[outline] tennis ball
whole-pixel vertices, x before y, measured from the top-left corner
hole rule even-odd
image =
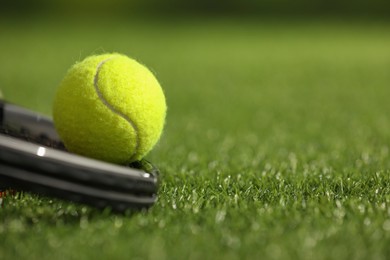
[[[123,164],[142,159],[153,147],[159,139],[163,129],[166,113],[166,104],[164,94],[156,78],[147,68],[136,61],[121,54],[116,53],[91,56],[82,61],[77,63],[70,68],[58,89],[53,104],[53,118],[56,129],[66,147],[70,152],[97,159],[114,163]]]

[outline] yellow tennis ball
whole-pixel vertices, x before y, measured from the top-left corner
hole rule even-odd
[[[71,67],[57,90],[53,106],[53,118],[56,129],[66,147],[70,152],[114,163],[123,164],[142,159],[153,147],[159,139],[163,129],[166,113],[166,104],[163,91],[155,77],[147,68],[136,61],[123,55],[115,53],[91,56]]]

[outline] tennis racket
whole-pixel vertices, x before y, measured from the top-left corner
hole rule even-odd
[[[30,192],[86,204],[100,208],[110,208],[115,211],[123,212],[129,209],[147,208],[154,204],[157,198],[159,170],[146,160],[137,161],[127,166],[120,166],[84,157],[67,152],[55,130],[52,120],[48,117],[13,104],[0,100],[0,189],[8,188]]]

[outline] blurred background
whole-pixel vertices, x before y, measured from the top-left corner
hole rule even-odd
[[[353,41],[360,27],[368,35],[362,41],[369,40],[371,33],[383,34],[385,38],[389,32],[383,26],[390,16],[390,2],[385,0],[319,0],[315,1],[305,0],[257,0],[189,0],[185,1],[171,0],[160,1],[156,0],[139,1],[135,0],[35,0],[4,0],[0,9],[0,27],[1,31],[0,52],[3,62],[0,72],[0,83],[5,93],[18,102],[22,102],[22,94],[7,89],[19,90],[31,98],[35,97],[39,99],[52,97],[54,88],[66,69],[73,62],[91,54],[116,51],[132,55],[153,67],[164,76],[173,76],[164,73],[164,69],[177,65],[176,77],[184,77],[186,66],[191,67],[191,59],[198,59],[197,64],[205,68],[200,70],[207,74],[207,66],[226,60],[239,63],[256,57],[264,59],[263,55],[270,55],[269,49],[277,48],[272,41],[280,45],[276,52],[287,52],[284,57],[291,61],[297,57],[292,57],[294,51],[300,51],[300,60],[308,50],[304,45],[312,45],[315,54],[326,55],[327,48],[316,48],[314,44],[326,45],[329,40],[331,49],[333,39],[345,39],[349,36],[354,46],[359,45],[361,40]],[[38,101],[34,105],[48,113],[49,109]],[[228,76],[219,74],[217,67],[212,77],[214,79]],[[297,50],[296,45],[302,40],[301,49]],[[259,62],[253,65],[262,67],[266,64]]]
[[[152,0],[143,1],[137,0],[85,0],[81,1],[73,0],[38,0],[34,1],[22,0],[8,0],[3,3],[2,8],[2,13],[22,14],[29,13],[69,13],[73,14],[78,13],[112,13],[127,16],[151,13],[158,15],[181,15],[193,14],[197,15],[212,14],[237,15],[271,15],[280,14],[303,15],[315,16],[321,14],[358,15],[380,15],[387,16],[390,9],[390,5],[388,1],[384,0],[358,0],[354,1],[346,0],[299,0],[295,1],[283,0],[224,0],[188,0],[184,1],[174,0],[164,0],[166,1]]]
[[[52,101],[56,88],[69,67],[76,62],[90,55],[106,52],[120,52],[135,58],[149,67],[156,75],[165,90],[169,107],[167,129],[167,141],[189,150],[201,151],[209,148],[186,138],[185,134],[191,133],[202,137],[206,132],[214,143],[219,144],[228,140],[238,140],[245,136],[251,146],[261,140],[272,140],[283,145],[298,145],[287,141],[293,139],[290,135],[296,133],[297,139],[305,143],[319,136],[324,126],[329,126],[329,131],[346,136],[350,134],[339,130],[366,124],[365,120],[374,120],[379,126],[388,123],[385,119],[389,79],[390,41],[389,26],[390,2],[385,0],[329,0],[308,1],[268,0],[219,1],[193,0],[184,1],[170,0],[163,1],[89,0],[35,0],[3,0],[0,12],[0,87],[8,100],[50,115]],[[186,139],[185,148],[179,142]],[[375,110],[377,119],[371,118]],[[306,139],[300,140],[302,134]]]

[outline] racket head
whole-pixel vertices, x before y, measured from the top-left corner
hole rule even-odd
[[[53,122],[50,118],[29,110],[0,100],[0,187],[18,189],[44,195],[86,204],[101,208],[109,207],[116,211],[123,211],[136,208],[147,208],[154,204],[157,199],[158,182],[159,172],[155,166],[146,160],[138,161],[126,166],[116,165],[84,157],[67,152],[55,130]]]

